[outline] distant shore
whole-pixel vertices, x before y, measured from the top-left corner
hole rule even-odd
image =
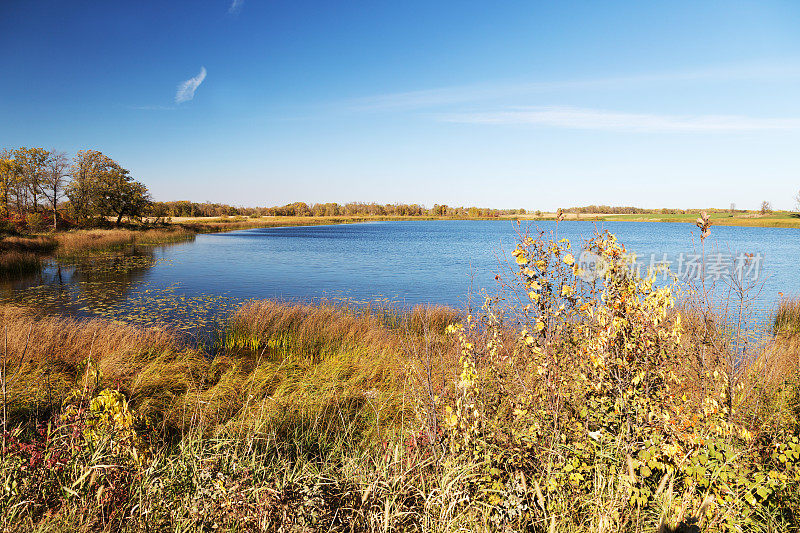
[[[178,217],[162,219],[144,219],[145,224],[128,224],[121,227],[72,230],[38,234],[0,237],[0,274],[37,270],[42,257],[52,254],[63,257],[115,250],[130,244],[163,244],[191,240],[197,234],[215,233],[247,229],[345,224],[384,221],[414,221],[461,220],[537,222],[557,220],[556,212],[520,215],[502,215],[494,217],[458,217],[373,215],[355,216],[344,216]],[[800,215],[789,212],[777,212],[771,213],[710,211],[708,215],[714,226],[800,228]],[[563,213],[560,220],[599,222],[653,222],[694,223],[699,215],[695,213],[675,214],[648,213],[640,214]]]
[[[168,224],[180,225],[200,233],[208,233],[251,228],[342,224],[381,221],[444,220],[474,220],[493,221],[514,220],[534,222],[539,221],[556,221],[557,213],[546,212],[541,214],[511,215],[501,215],[497,217],[457,217],[411,216],[271,216],[251,218],[241,216],[227,217],[175,217],[168,220]],[[751,227],[771,227],[800,228],[800,214],[789,212],[777,212],[766,214],[750,211],[733,213],[723,212],[708,212],[713,225]],[[648,222],[694,223],[698,217],[697,213],[674,214],[648,213],[644,214],[562,213],[562,220]]]

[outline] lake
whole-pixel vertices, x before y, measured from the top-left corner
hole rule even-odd
[[[166,246],[138,247],[125,254],[109,254],[60,265],[50,264],[38,275],[0,284],[0,299],[78,315],[119,318],[147,324],[168,320],[188,331],[202,327],[246,299],[278,298],[282,299],[379,301],[403,306],[425,303],[462,307],[470,290],[495,289],[494,274],[504,272],[499,261],[515,248],[517,225],[511,221],[401,221],[336,225],[255,229],[197,236],[195,241]],[[707,273],[716,277],[737,266],[737,259],[747,253],[747,276],[758,276],[763,286],[756,299],[757,308],[764,314],[780,299],[779,292],[789,296],[800,294],[800,279],[797,274],[800,262],[799,229],[714,226],[706,243]],[[645,268],[653,262],[668,261],[673,271],[689,271],[700,250],[697,228],[690,224],[606,222],[596,226],[614,232],[630,251],[636,252]],[[595,232],[594,222],[566,221],[558,225],[558,238],[567,237],[577,246]],[[556,222],[540,222],[530,227],[554,232]]]

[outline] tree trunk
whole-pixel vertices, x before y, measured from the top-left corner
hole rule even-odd
[[[123,213],[119,213],[118,217],[116,221],[116,226],[120,226],[121,220],[123,216]]]

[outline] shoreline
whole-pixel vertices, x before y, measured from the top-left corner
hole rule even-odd
[[[201,218],[190,218],[170,221],[166,225],[180,226],[201,233],[211,233],[247,229],[275,227],[296,227],[320,225],[330,225],[372,222],[411,221],[492,221],[501,222],[505,221],[534,222],[544,221],[551,222],[557,220],[556,213],[546,213],[541,216],[529,215],[509,215],[497,217],[444,217],[422,216],[418,217],[400,216],[348,216],[326,217],[263,217],[259,219],[232,218],[228,219],[213,218],[205,220]],[[763,215],[731,216],[725,213],[710,213],[711,225],[724,226],[780,228],[800,229],[800,216],[789,215]],[[694,224],[698,214],[663,215],[619,214],[582,214],[566,213],[561,221],[612,222],[645,222]]]

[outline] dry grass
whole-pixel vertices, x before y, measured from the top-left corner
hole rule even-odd
[[[32,237],[14,236],[7,236],[0,239],[0,276],[14,276],[38,271],[41,265],[41,256],[52,251],[56,245],[55,241],[49,237],[39,236]]]
[[[134,242],[134,232],[122,229],[114,230],[106,230],[95,229],[91,230],[80,230],[67,232],[59,234],[55,237],[58,243],[58,255],[65,256],[71,256],[83,254],[102,249],[108,249],[119,248]]]
[[[424,352],[423,346],[441,351],[445,341],[442,336],[445,327],[458,316],[453,310],[441,307],[418,307],[407,313],[390,313],[382,308],[297,304],[266,300],[247,304],[238,310],[229,321],[222,342],[229,352],[241,351],[258,354],[259,361],[246,380],[246,389],[251,398],[269,398],[282,408],[279,412],[290,415],[291,424],[301,420],[312,424],[314,434],[326,434],[330,428],[319,426],[330,423],[332,414],[354,432],[351,438],[358,443],[369,438],[372,442],[383,432],[392,431],[402,424],[403,418],[412,419],[412,387],[417,378],[416,371],[423,363],[418,356]],[[274,426],[287,422],[264,416],[262,405],[257,416],[247,416],[248,420]]]
[[[42,316],[14,307],[2,308],[0,330],[6,332],[10,359],[15,365],[27,342],[28,348],[20,376],[11,387],[10,412],[16,421],[57,407],[69,391],[80,385],[88,358],[96,363],[105,384],[120,387],[136,409],[172,433],[192,427],[208,434],[269,426],[320,437],[346,428],[353,440],[371,439],[401,423],[411,407],[408,386],[409,345],[426,341],[404,329],[390,329],[382,323],[382,317],[371,313],[353,314],[352,310],[265,301],[252,303],[240,309],[231,320],[223,338],[226,350],[215,358],[182,344],[179,338],[164,329],[137,327],[107,320]],[[422,331],[442,328],[445,312],[430,313],[431,325],[424,324],[426,312],[420,309],[409,315]]]
[[[194,238],[194,232],[185,228],[171,228],[169,229],[133,230],[125,229],[99,229],[71,231],[57,234],[55,238],[58,244],[57,252],[58,256],[74,256],[83,255],[98,251],[119,249],[132,244],[141,244],[145,245],[178,242]]]
[[[45,418],[73,388],[82,386],[85,360],[91,356],[103,376],[101,385],[122,389],[134,409],[160,426],[166,439],[151,464],[141,470],[124,518],[127,530],[148,530],[153,523],[170,524],[170,529],[207,530],[278,530],[281,524],[302,525],[308,516],[315,516],[328,528],[339,531],[437,530],[496,530],[489,507],[471,503],[472,488],[485,476],[479,459],[474,465],[437,460],[408,433],[419,429],[427,393],[424,371],[433,359],[433,373],[452,380],[460,371],[457,350],[440,333],[458,315],[451,308],[419,307],[402,313],[378,307],[351,307],[259,301],[242,306],[231,318],[219,341],[227,348],[215,357],[185,346],[165,328],[139,328],[106,320],[39,316],[15,307],[0,308],[0,332],[7,331],[12,373],[27,342],[29,346],[19,379],[11,384],[11,410],[14,422]],[[610,477],[607,484],[577,502],[557,493],[547,496],[557,505],[558,531],[609,531],[611,518],[628,507],[628,493]],[[780,336],[769,347],[769,372],[756,370],[765,383],[780,382],[797,370],[800,336]],[[78,504],[67,504],[29,524],[29,528],[92,531],[99,529]],[[596,510],[596,521],[579,528],[568,517],[577,505]],[[85,501],[92,502],[96,492],[91,488]]]
[[[777,310],[774,315],[773,322],[773,329],[776,334],[785,333],[800,333],[800,299],[783,299],[780,303]]]
[[[9,251],[0,254],[0,276],[14,276],[31,272],[35,272],[40,268],[41,260],[40,256],[34,253],[24,252]]]
[[[23,353],[22,368],[16,381],[11,384],[11,412],[18,418],[57,407],[69,391],[79,386],[84,373],[86,361],[90,359],[96,363],[107,384],[118,384],[149,416],[162,412],[169,413],[171,402],[188,390],[205,370],[205,360],[200,353],[182,347],[177,338],[165,330],[157,328],[138,328],[117,322],[99,319],[78,319],[65,317],[39,316],[30,311],[14,307],[4,307],[0,313],[0,329],[8,346],[9,361],[15,366],[19,365]]]
[[[749,370],[749,374],[760,383],[769,386],[779,387],[783,384],[800,376],[800,335],[796,334],[780,333],[770,342],[766,346]]]
[[[190,218],[174,219],[172,223],[199,233],[212,233],[246,229],[277,227],[304,226],[345,224],[381,220],[406,220],[408,217],[379,217],[357,216],[315,217],[290,217],[263,217],[254,219],[243,217]]]
[[[48,253],[55,249],[56,243],[54,239],[48,236],[7,236],[0,239],[0,253],[11,251],[35,253],[43,254]]]
[[[380,318],[371,312],[358,316],[331,305],[320,306],[264,300],[250,303],[239,309],[230,320],[226,336],[226,347],[259,350],[263,347],[287,353],[293,353],[316,359],[345,350],[367,349],[374,354],[397,348],[398,339],[384,330]]]

